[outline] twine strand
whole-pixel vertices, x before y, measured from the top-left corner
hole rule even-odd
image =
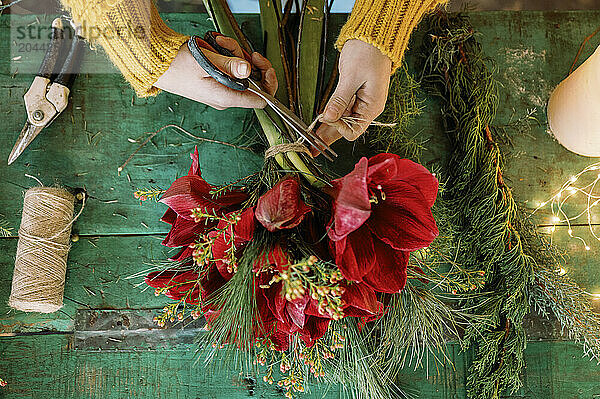
[[[303,143],[299,142],[292,143],[287,143],[277,144],[270,147],[265,151],[265,159],[267,159],[281,153],[294,152],[302,153],[306,153],[310,155],[310,151],[308,149]]]
[[[300,141],[293,143],[286,143],[273,145],[266,150],[265,157],[267,159],[281,153],[296,152],[311,154],[307,147]],[[369,121],[363,118],[348,116],[344,116],[339,119],[339,121],[347,126],[350,130],[354,131],[355,127],[354,126],[365,122],[369,122],[368,127],[369,126],[384,127],[388,127],[390,128],[396,126],[396,123],[385,123],[377,121]],[[307,132],[311,132],[322,119],[322,114],[316,115],[316,117],[307,128]]]

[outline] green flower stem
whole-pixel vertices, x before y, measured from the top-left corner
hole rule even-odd
[[[210,15],[217,30],[226,35],[235,38],[247,51],[251,51],[248,43],[229,8],[225,0],[202,0]],[[294,152],[288,152],[286,157],[279,153],[275,157],[276,162],[284,169],[297,169],[311,185],[318,186],[319,182],[298,154]],[[285,141],[274,124],[267,115],[265,110],[257,109],[255,111],[264,133],[270,146],[281,144]],[[280,117],[274,120],[280,122]],[[288,159],[292,165],[287,164]]]
[[[310,184],[316,186],[318,182],[313,173],[309,169],[296,152],[287,152],[287,158],[280,153],[274,156],[276,161],[282,168],[287,169],[294,168],[299,171]],[[281,144],[285,141],[274,124],[263,109],[256,109],[255,112],[267,140],[270,146]],[[288,165],[288,159],[292,165]]]

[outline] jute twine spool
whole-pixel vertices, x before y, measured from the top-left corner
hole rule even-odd
[[[63,189],[51,187],[36,187],[28,190],[25,194],[11,292],[8,303],[10,307],[21,311],[32,312],[51,313],[56,311],[62,307],[66,272],[67,258],[70,247],[71,227],[74,221],[74,196]]]

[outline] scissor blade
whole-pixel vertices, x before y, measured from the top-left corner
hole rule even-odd
[[[310,133],[306,124],[288,108],[284,106],[274,97],[263,91],[254,81],[250,79],[250,85],[249,90],[263,98],[284,120],[288,125],[294,129],[298,135],[304,139],[312,146],[324,155],[327,159],[332,160],[331,158],[327,156],[326,151],[335,157],[339,156],[332,149],[317,136]]]
[[[27,121],[20,134],[9,156],[8,161],[8,165],[12,164],[22,153],[25,149],[43,129],[43,126],[35,126]]]

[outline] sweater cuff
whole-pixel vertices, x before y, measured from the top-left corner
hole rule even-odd
[[[392,73],[401,65],[404,53],[408,46],[411,33],[426,13],[432,10],[439,4],[445,4],[449,0],[356,0],[350,17],[342,29],[336,43],[336,49],[341,50],[346,41],[354,39],[363,41],[372,45],[377,48],[391,59],[393,64]]]
[[[100,44],[125,78],[131,85],[139,97],[146,97],[155,95],[161,91],[153,86],[160,76],[166,72],[182,45],[187,41],[189,37],[175,32],[166,25],[160,16],[152,0],[93,0],[86,6],[82,7],[75,5],[69,7],[69,3],[77,3],[83,0],[63,0],[64,5],[71,9],[74,20],[82,25],[82,33],[90,42]]]

